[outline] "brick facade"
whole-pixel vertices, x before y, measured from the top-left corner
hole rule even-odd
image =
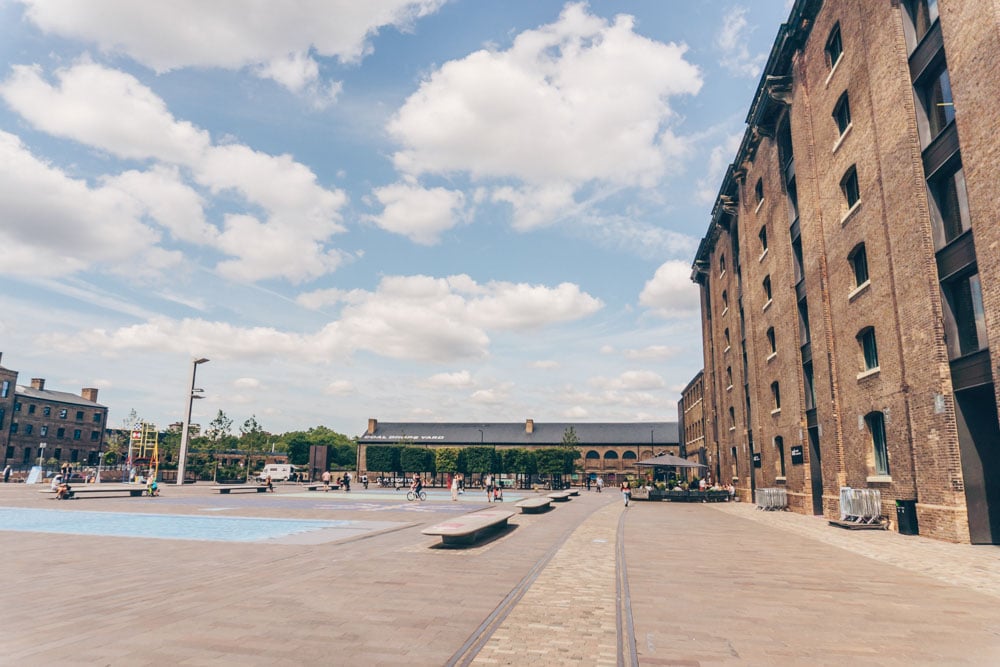
[[[750,112],[744,141],[720,189],[709,230],[698,251],[693,277],[702,287],[706,409],[718,428],[706,430],[717,439],[722,479],[731,476],[746,496],[757,487],[786,486],[792,510],[838,518],[840,487],[880,489],[884,516],[895,519],[895,500],[916,500],[920,533],[951,541],[1000,541],[1000,443],[995,441],[997,344],[987,350],[985,340],[1000,340],[1000,232],[994,220],[998,142],[989,134],[999,119],[1000,70],[985,53],[997,53],[998,21],[995,10],[973,0],[940,0],[941,18],[915,39],[918,2],[799,0],[779,34]],[[933,189],[957,168],[964,172],[971,229],[942,244],[935,220],[944,200]],[[922,101],[943,67],[954,89],[954,118],[935,134],[920,124]],[[959,294],[970,278],[981,283],[984,318],[976,345],[976,323],[961,319],[969,298],[950,305],[944,294]],[[959,353],[946,325],[952,312],[964,341]],[[929,104],[932,112],[952,104]]]
[[[0,382],[7,382],[7,396],[0,398],[0,409],[4,415],[0,427],[0,445],[4,458],[4,466],[24,467],[36,464],[40,455],[47,460],[52,459],[73,464],[96,465],[97,455],[103,448],[108,408],[97,403],[98,390],[94,388],[83,388],[80,395],[47,389],[43,378],[34,378],[29,386],[16,385],[18,372],[0,367]]]

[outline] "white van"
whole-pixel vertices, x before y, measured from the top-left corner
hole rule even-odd
[[[273,481],[286,481],[292,478],[295,471],[295,466],[288,464],[268,464],[256,475],[256,480],[263,482],[269,475]]]

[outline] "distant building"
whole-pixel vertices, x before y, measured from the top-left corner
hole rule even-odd
[[[711,450],[707,447],[705,433],[706,423],[704,411],[704,373],[700,370],[684,389],[678,405],[678,424],[681,447],[680,456],[696,463],[706,466],[704,470],[713,481],[717,481],[719,474],[717,449]]]
[[[1000,114],[1000,24],[994,3],[977,0],[797,0],[779,31],[749,111],[743,140],[720,188],[708,230],[695,256],[693,278],[701,288],[707,448],[719,451],[721,479],[732,479],[745,498],[759,487],[785,487],[792,510],[838,519],[840,488],[879,489],[883,516],[893,519],[914,506],[919,534],[957,542],[1000,543],[1000,430],[997,374],[1000,367],[1000,228],[996,220]]]
[[[638,473],[637,461],[665,452],[678,455],[680,447],[677,422],[591,423],[536,423],[531,418],[522,423],[472,423],[380,422],[370,418],[367,430],[358,437],[358,472],[367,472],[367,446],[405,444],[432,448],[486,446],[498,449],[555,447],[561,445],[568,429],[573,428],[581,456],[577,463],[581,473],[604,476],[609,481],[618,476]]]
[[[108,408],[97,403],[98,388],[83,388],[80,395],[45,388],[45,379],[33,378],[30,386],[16,385],[18,373],[0,366],[0,445],[4,453],[4,464],[28,466],[36,463],[40,457],[81,465],[96,465],[99,453],[103,447]]]

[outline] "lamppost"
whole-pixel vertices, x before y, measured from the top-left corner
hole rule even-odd
[[[200,394],[203,390],[195,388],[195,382],[197,367],[199,364],[206,363],[210,360],[206,358],[198,358],[193,360],[192,366],[190,390],[188,394],[187,402],[181,437],[176,484],[182,485],[184,481],[187,449],[192,411],[193,400],[203,398]]]

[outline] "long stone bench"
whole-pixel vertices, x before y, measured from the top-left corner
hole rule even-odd
[[[71,485],[69,496],[71,498],[82,494],[97,495],[109,495],[126,494],[131,497],[141,497],[146,490],[146,485],[116,485],[101,483],[87,484]],[[40,491],[42,493],[53,494],[57,493],[54,489],[48,488]]]
[[[487,509],[453,518],[447,521],[422,530],[422,534],[440,536],[444,545],[470,545],[484,536],[502,530],[507,526],[509,518],[515,516],[513,512],[494,509]]]
[[[232,492],[247,491],[253,491],[259,493],[267,492],[268,488],[267,485],[243,484],[236,484],[234,485],[217,485],[212,487],[213,490],[217,491],[221,494],[228,494]]]
[[[571,491],[557,491],[548,494],[547,497],[552,500],[558,502],[565,502],[569,501],[572,495],[573,495]]]
[[[524,499],[514,505],[519,508],[523,514],[535,513],[541,513],[550,510],[552,499],[547,497],[538,496]]]
[[[316,491],[320,490],[324,488],[324,484],[321,482],[317,483],[309,483],[302,485],[306,490],[311,491]],[[328,488],[332,490],[336,490],[340,488],[337,484],[332,483],[328,485]]]
[[[573,488],[568,490],[571,496],[579,496],[580,491],[579,488]]]

